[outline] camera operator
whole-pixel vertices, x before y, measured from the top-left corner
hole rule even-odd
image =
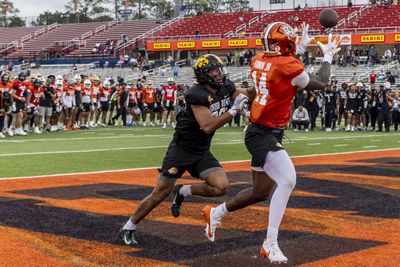
[[[41,117],[45,119],[45,124],[44,129],[48,131],[50,131],[50,120],[53,113],[53,109],[52,108],[55,98],[55,94],[53,84],[52,86],[53,80],[52,75],[50,75],[47,79],[45,84],[43,88],[43,95],[41,96],[39,109],[40,115]]]

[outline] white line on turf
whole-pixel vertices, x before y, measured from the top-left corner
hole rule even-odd
[[[146,170],[159,168],[159,166],[154,167],[131,168],[126,169],[106,170],[100,171],[86,172],[53,174],[47,175],[34,176],[16,177],[0,178],[0,183],[2,179],[3,180],[14,180],[23,179],[44,178],[48,177],[67,176],[77,175],[94,174],[105,173],[116,172],[120,172],[140,170]],[[342,155],[360,153],[376,152],[385,151],[400,151],[400,148],[389,148],[387,149],[365,150],[342,152],[331,153],[317,154],[306,155],[294,156],[291,157],[292,159],[299,158],[316,157],[334,155]],[[250,160],[236,160],[232,161],[226,161],[220,163],[233,163],[250,162]]]
[[[338,144],[334,145],[334,147],[344,147],[349,145],[347,144]]]
[[[169,146],[167,145],[161,145],[159,146],[140,146],[134,147],[112,148],[96,149],[84,150],[78,150],[56,151],[51,151],[33,152],[11,153],[4,154],[0,154],[0,157],[15,156],[39,155],[61,154],[85,153],[99,152],[114,151],[132,150],[147,149],[166,148]],[[240,142],[235,142],[217,143],[212,144],[214,145],[232,145],[241,144],[244,142],[242,141]]]
[[[306,145],[311,146],[317,146],[321,144],[322,143],[309,143]]]
[[[361,148],[375,148],[379,146],[377,146],[364,146]]]

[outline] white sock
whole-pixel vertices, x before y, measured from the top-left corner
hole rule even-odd
[[[278,235],[278,229],[270,227],[268,227],[266,240],[265,243],[268,244],[273,243],[271,242],[277,241]]]
[[[217,219],[221,218],[227,214],[229,213],[229,212],[226,207],[226,202],[224,202],[224,203],[216,207],[213,211],[211,215],[213,216],[213,218]]]
[[[273,193],[270,204],[267,238],[267,244],[277,240],[278,233],[281,221],[284,215],[287,203],[294,188],[296,183],[296,173],[293,164],[285,150],[281,150],[274,152],[270,151],[267,155],[264,167],[263,168],[265,173],[278,185]]]
[[[133,224],[130,218],[123,227],[124,230],[135,230],[136,228],[136,224]]]
[[[180,188],[179,193],[181,194],[185,197],[192,195],[191,189],[191,185],[184,185]]]

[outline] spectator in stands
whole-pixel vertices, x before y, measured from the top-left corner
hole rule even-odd
[[[298,11],[299,10],[301,10],[301,7],[299,3],[298,6],[294,9]]]
[[[384,82],[385,78],[385,74],[384,74],[383,70],[380,70],[378,74],[377,75],[377,81],[380,82]]]
[[[198,39],[200,38],[200,29],[197,27],[195,31],[195,38]]]
[[[233,54],[230,52],[228,52],[226,56],[227,62],[227,66],[233,66]]]
[[[400,72],[397,66],[395,66],[394,70],[392,70],[393,75],[395,78],[399,78]]]
[[[121,35],[121,42],[123,43],[127,43],[129,40],[128,36],[126,34],[122,34],[124,35]]]
[[[389,49],[385,51],[384,54],[384,58],[387,63],[390,63],[392,60],[392,51]]]
[[[247,50],[245,53],[245,59],[246,65],[250,63],[251,59],[253,56],[253,54],[251,50]]]
[[[245,61],[245,52],[243,49],[239,54],[239,65],[242,66],[244,65]]]
[[[388,73],[388,79],[387,77],[388,82],[392,85],[395,85],[395,81],[396,83],[395,78],[394,76],[393,76],[391,72]]]
[[[376,76],[375,72],[373,71],[375,70],[372,70],[370,76],[370,80],[371,90],[375,88]]]
[[[174,77],[178,77],[179,76],[180,68],[176,63],[175,64],[172,69],[172,72]]]
[[[373,65],[374,64],[375,64],[377,60],[377,53],[374,47],[375,46],[370,46],[369,50],[368,51],[368,56],[371,57]]]
[[[358,76],[356,72],[354,72],[352,78],[350,79],[350,83],[354,83],[354,84],[358,82]]]
[[[372,8],[375,8],[376,6],[376,0],[370,0],[370,4]]]
[[[347,4],[348,8],[352,8],[353,4],[351,0],[348,0],[348,6]]]
[[[293,113],[292,120],[293,126],[295,131],[301,130],[303,129],[307,132],[308,132],[309,120],[309,116],[307,111],[301,104]]]

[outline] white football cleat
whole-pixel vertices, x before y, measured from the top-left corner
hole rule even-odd
[[[220,218],[218,219],[213,218],[212,213],[215,209],[208,205],[207,205],[202,210],[204,218],[207,224],[205,230],[205,234],[208,239],[212,242],[214,242],[215,238],[215,234],[216,228],[219,224],[220,226]]]
[[[285,256],[284,255],[280,249],[277,241],[272,242],[267,244],[264,240],[264,242],[260,251],[260,257],[263,258],[267,258],[269,259],[271,263],[276,263],[280,264],[283,263],[287,263],[288,261],[287,257]]]
[[[6,132],[9,136],[14,136],[14,132],[10,129],[7,129]]]

